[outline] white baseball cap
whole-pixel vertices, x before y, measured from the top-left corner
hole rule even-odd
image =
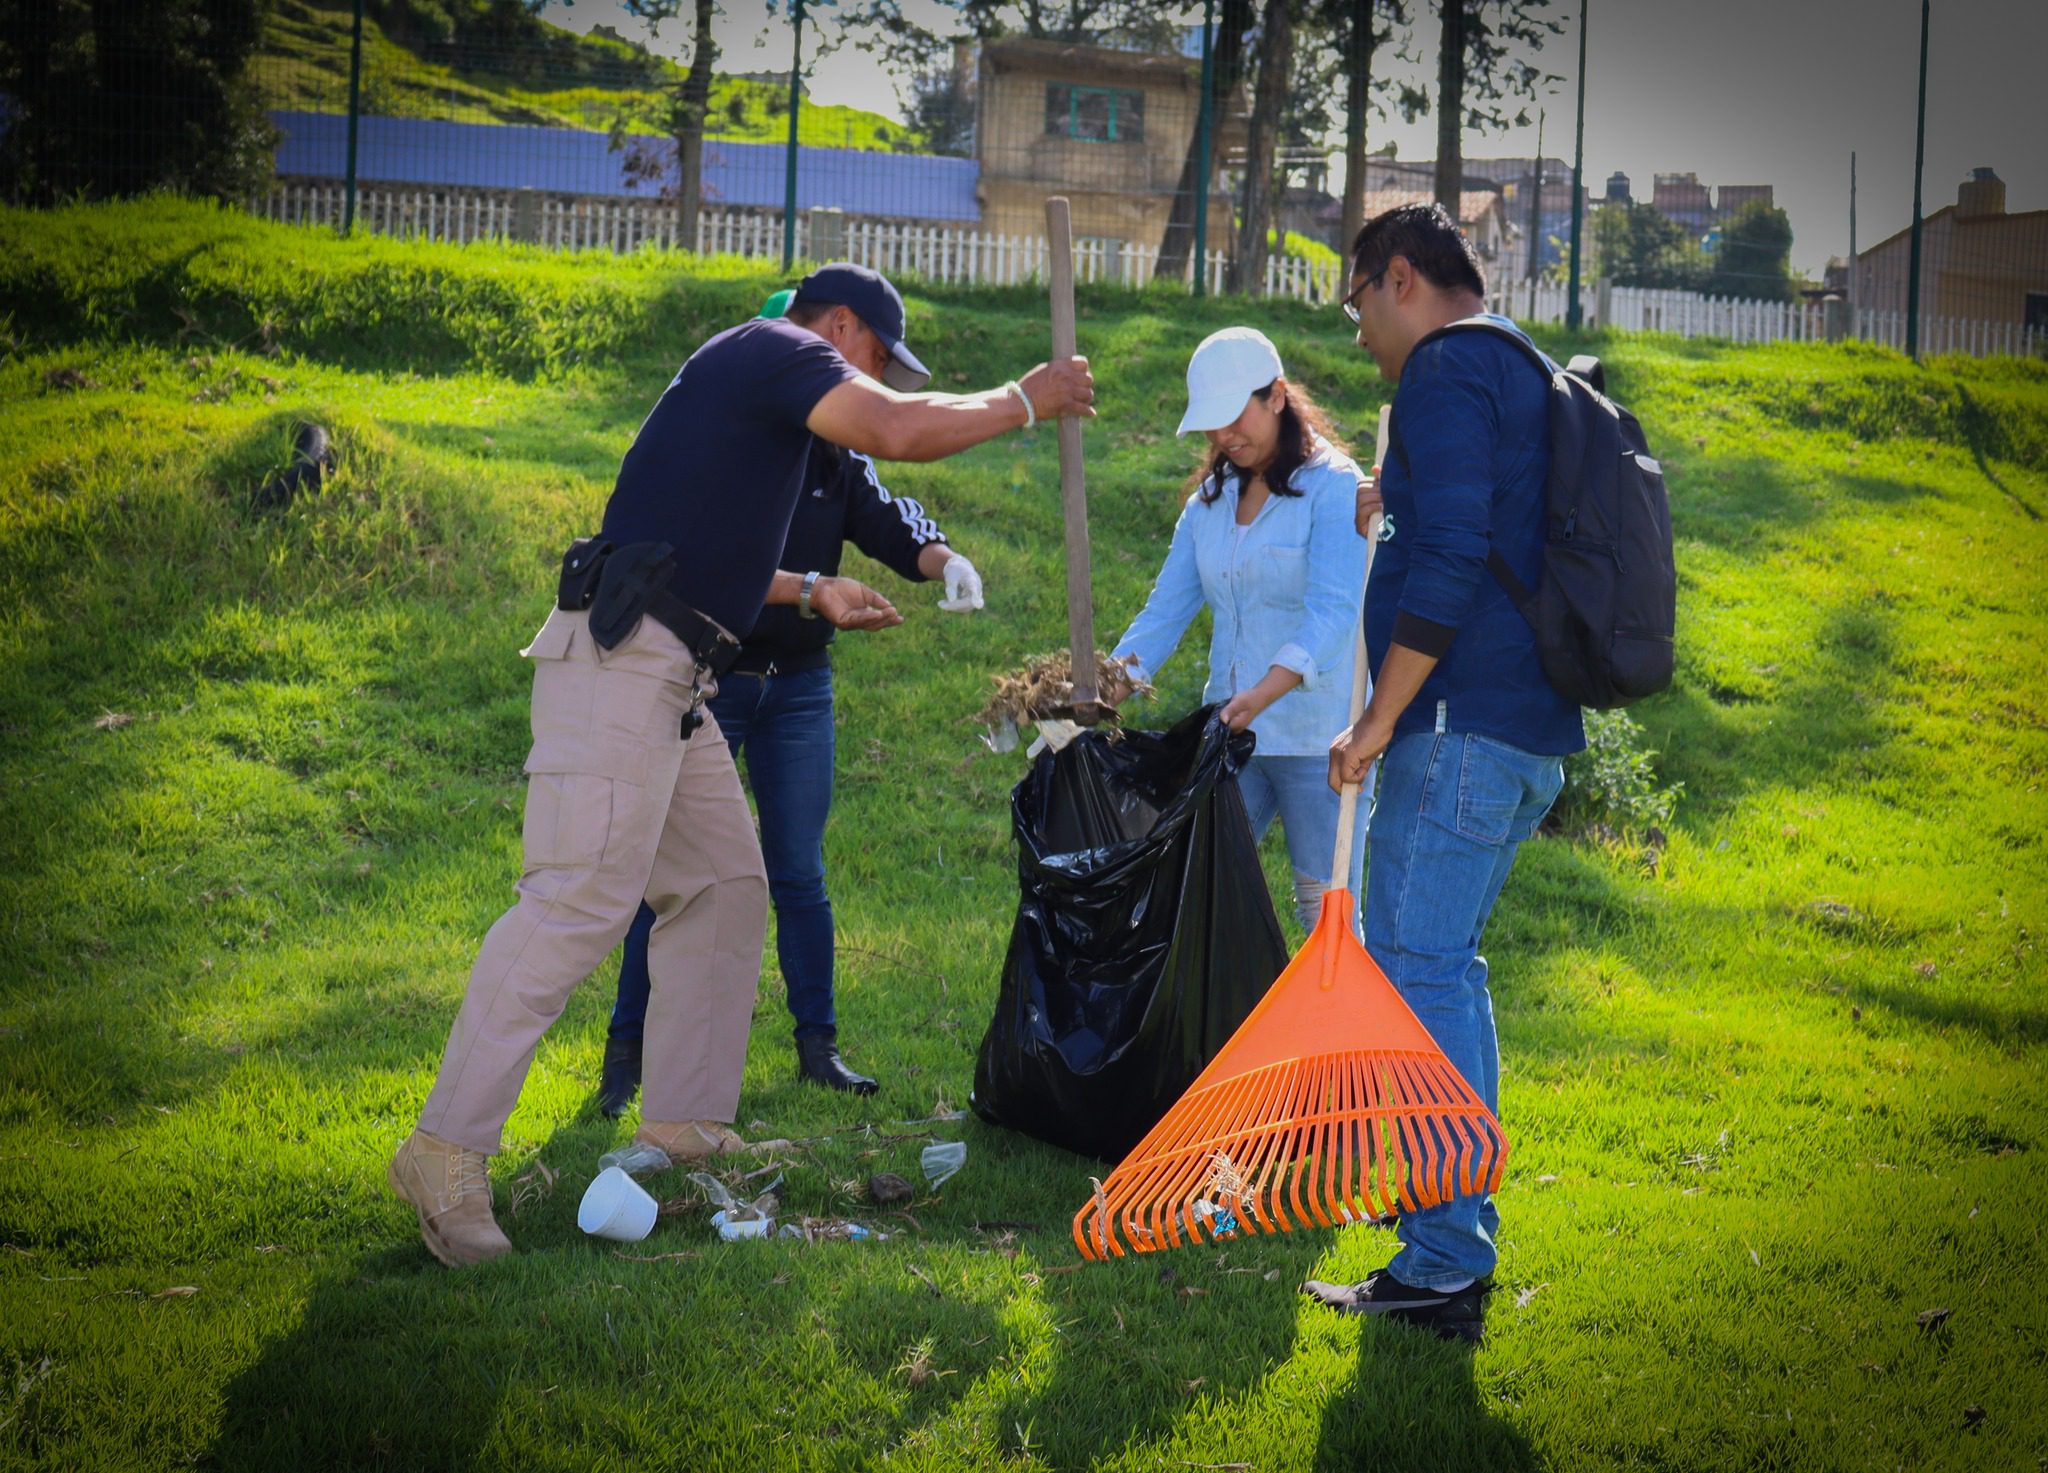
[[[1196,349],[1187,367],[1188,406],[1176,434],[1225,428],[1243,413],[1252,395],[1284,375],[1279,352],[1264,334],[1250,327],[1229,327],[1210,335]]]

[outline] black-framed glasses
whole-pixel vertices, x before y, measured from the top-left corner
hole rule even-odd
[[[1353,325],[1359,325],[1361,321],[1358,300],[1363,293],[1378,284],[1385,276],[1391,264],[1391,260],[1364,281],[1344,299],[1341,305],[1345,315]]]

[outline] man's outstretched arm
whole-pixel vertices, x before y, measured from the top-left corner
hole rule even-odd
[[[1032,409],[1005,386],[969,395],[901,394],[867,378],[846,381],[827,392],[808,415],[807,427],[821,439],[883,459],[918,462],[942,459],[1026,424],[1032,418],[1049,419],[1065,415],[1093,417],[1093,380],[1086,359],[1078,357],[1035,367],[1018,382]]]

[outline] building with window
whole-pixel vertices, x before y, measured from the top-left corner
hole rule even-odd
[[[1199,62],[1181,55],[1031,39],[1010,39],[982,45],[977,72],[975,137],[982,229],[1002,234],[1043,235],[1045,198],[1063,193],[1071,202],[1076,239],[1101,241],[1114,252],[1127,244],[1155,249],[1164,235],[1201,110]],[[1213,127],[1212,171],[1243,144],[1243,108],[1232,105]],[[1208,233],[1212,250],[1229,239],[1233,204],[1212,173]]]
[[[1957,201],[1923,218],[1920,308],[1923,315],[2048,328],[2048,209],[2007,213],[2005,183],[1989,168],[1978,168],[1960,185]],[[1865,250],[1850,262],[1850,297],[1859,310],[1900,312],[1907,306],[1912,231],[1909,227]]]

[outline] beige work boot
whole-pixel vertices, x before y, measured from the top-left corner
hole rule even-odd
[[[487,1170],[488,1156],[417,1129],[401,1146],[389,1169],[388,1180],[396,1196],[416,1208],[423,1240],[436,1259],[451,1267],[468,1266],[510,1253],[513,1247],[495,1222]]]
[[[658,1147],[675,1162],[694,1161],[716,1154],[746,1149],[747,1143],[725,1124],[709,1121],[686,1121],[682,1122],[644,1122],[634,1136],[634,1141]]]

